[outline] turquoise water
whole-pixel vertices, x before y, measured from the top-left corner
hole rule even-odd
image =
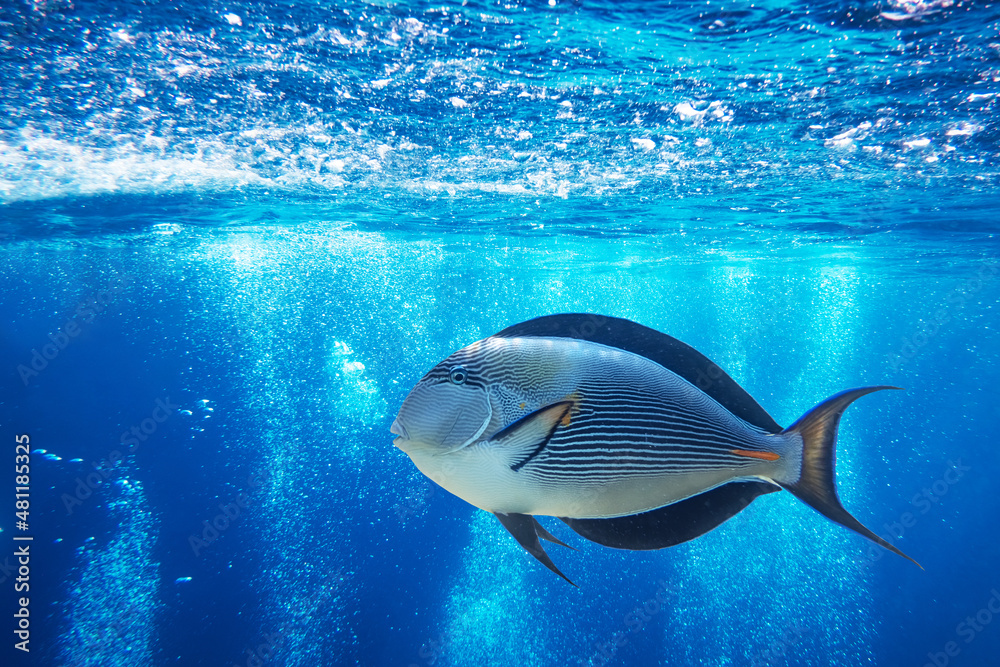
[[[996,105],[1000,8],[990,3],[939,2],[557,3],[11,4],[0,10],[0,277],[0,345],[6,370],[0,392],[0,437],[31,436],[31,530],[19,531],[11,504],[0,512],[4,553],[14,553],[14,534],[32,533],[31,658],[13,648],[14,579],[0,570],[6,652],[13,664],[66,665],[564,665],[989,665],[1000,650],[995,493],[1000,280]],[[557,312],[594,312],[632,319],[688,342],[725,369],[784,426],[837,390],[888,383],[907,389],[868,396],[847,411],[839,436],[837,480],[846,508],[923,564],[923,571],[823,518],[789,494],[771,494],[702,539],[660,552],[623,552],[586,542],[552,519],[544,525],[579,551],[547,549],[576,590],[531,559],[495,520],[426,480],[393,444],[388,427],[412,384],[447,354],[518,321]]]

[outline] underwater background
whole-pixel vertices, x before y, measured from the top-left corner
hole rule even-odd
[[[994,665],[1000,652],[1000,504],[996,492],[1000,382],[1000,4],[962,0],[386,2],[4,0],[0,5],[0,354],[0,485],[0,662],[5,665],[913,665]],[[557,312],[592,312],[628,318],[686,341],[726,369],[783,426],[840,389],[889,383],[907,389],[868,396],[847,411],[840,430],[837,479],[843,504],[862,522],[921,562],[924,571],[822,517],[787,493],[768,495],[704,538],[664,551],[626,553],[587,542],[551,518],[542,523],[579,551],[549,547],[554,562],[581,587],[575,590],[525,553],[495,519],[435,486],[393,445],[388,427],[412,384],[449,353],[521,320]],[[30,655],[14,648],[18,639],[17,536],[30,536]],[[21,434],[30,436],[30,517],[23,529],[15,512],[15,444]]]

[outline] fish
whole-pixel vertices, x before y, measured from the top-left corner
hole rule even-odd
[[[839,424],[845,409],[862,395],[899,388],[885,385],[849,389],[824,400],[784,429],[733,378],[699,351],[673,337],[627,319],[584,313],[547,315],[516,324],[456,351],[427,372],[407,394],[390,429],[394,443],[427,478],[475,507],[491,513],[527,552],[570,584],[577,586],[552,561],[540,541],[572,548],[545,529],[536,516],[556,517],[584,539],[612,548],[637,551],[662,549],[690,541],[720,526],[763,495],[786,490],[824,516],[921,567],[919,563],[863,525],[842,506],[835,485],[835,451]]]

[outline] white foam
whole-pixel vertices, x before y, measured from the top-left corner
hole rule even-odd
[[[865,121],[857,126],[844,131],[826,140],[824,144],[827,148],[831,148],[839,150],[850,151],[856,150],[855,142],[867,138],[872,127],[872,122]]]
[[[209,190],[226,189],[249,184],[267,184],[269,180],[241,166],[230,152],[225,149],[210,151],[211,144],[205,141],[194,155],[160,156],[133,143],[119,148],[95,148],[37,133],[26,131],[22,135],[23,141],[18,145],[0,141],[0,202],[47,199],[59,197],[116,193],[162,193],[193,188]],[[207,152],[213,152],[217,157],[204,157]],[[149,143],[155,148],[158,143],[154,140]]]

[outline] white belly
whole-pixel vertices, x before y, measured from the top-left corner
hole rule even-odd
[[[664,506],[698,494],[735,479],[756,476],[767,478],[768,463],[732,471],[727,469],[647,476],[636,474],[603,483],[575,481],[571,478],[557,482],[546,480],[541,482],[528,472],[511,470],[509,460],[495,448],[479,444],[443,455],[409,454],[420,471],[448,491],[477,507],[490,512],[512,513],[579,518],[604,518],[631,515]]]

